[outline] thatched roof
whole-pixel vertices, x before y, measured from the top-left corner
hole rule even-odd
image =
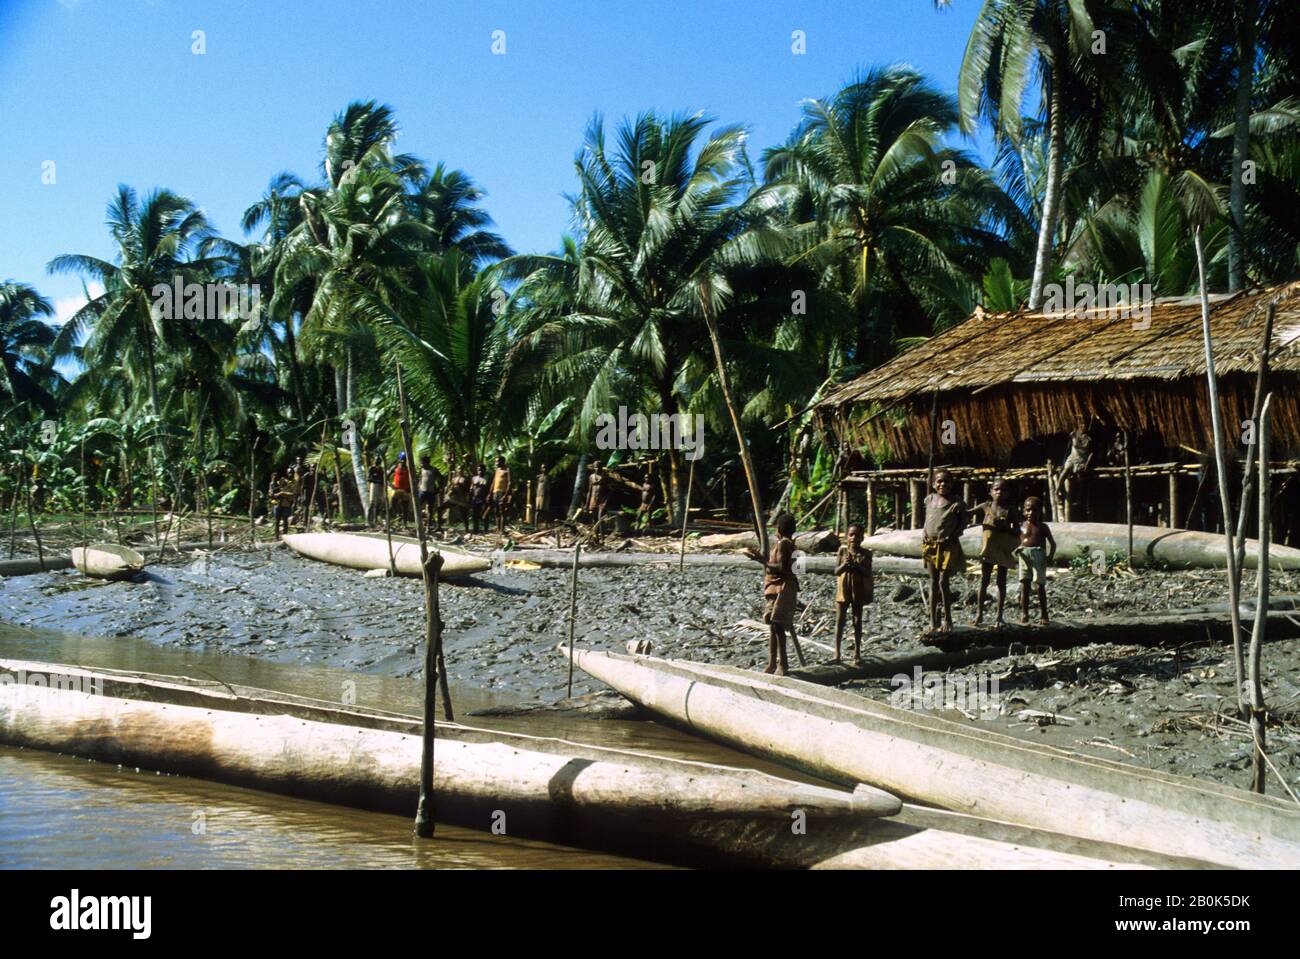
[[[1094,416],[1111,426],[1161,436],[1170,447],[1184,442],[1201,448],[1208,436],[1208,404],[1204,401],[1205,361],[1199,297],[1154,302],[1147,317],[1097,309],[1072,315],[1049,315],[1042,311],[993,314],[978,310],[970,319],[828,393],[816,408],[821,422],[857,445],[876,446],[885,440],[897,460],[915,459],[929,444],[929,412],[936,398],[945,418],[955,420],[964,451],[991,461],[1003,461],[1017,442],[1064,432]],[[1280,448],[1294,449],[1300,417],[1295,401],[1300,370],[1300,284],[1211,298],[1211,327],[1216,369],[1222,381],[1225,416],[1249,416],[1259,350],[1268,303],[1277,302],[1270,359],[1277,406],[1276,433]]]

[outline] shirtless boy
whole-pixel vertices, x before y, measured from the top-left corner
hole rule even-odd
[[[852,612],[854,635],[854,663],[861,663],[862,618],[864,605],[873,601],[872,553],[862,547],[863,529],[860,524],[851,524],[848,529],[849,543],[838,550],[836,570],[837,584],[836,598],[837,610],[834,663],[841,662],[841,644],[848,611]]]
[[[953,572],[964,572],[965,560],[960,541],[967,520],[967,507],[954,492],[954,482],[948,471],[940,470],[934,476],[934,492],[925,499],[925,519],[922,552],[923,561],[930,574],[930,626],[932,632],[940,632],[939,605],[941,598],[943,606],[943,632],[948,633],[952,631],[950,578]]]
[[[1016,551],[1019,565],[1021,624],[1029,624],[1029,589],[1032,582],[1036,583],[1040,612],[1040,618],[1043,623],[1049,622],[1046,588],[1046,568],[1056,552],[1056,544],[1049,527],[1043,520],[1042,503],[1040,497],[1029,497],[1024,504],[1025,519],[1021,529],[1020,544]]]
[[[1018,529],[1020,522],[1019,512],[1011,503],[1006,481],[996,478],[991,486],[990,499],[975,508],[982,516],[981,577],[978,598],[978,610],[973,625],[982,626],[986,595],[993,571],[997,571],[997,597],[995,626],[1004,626],[1004,610],[1008,570],[1017,563],[1015,553],[1020,537]]]

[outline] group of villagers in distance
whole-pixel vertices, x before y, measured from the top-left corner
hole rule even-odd
[[[1044,517],[1042,502],[1038,496],[1027,497],[1021,509],[1012,504],[1008,483],[1000,478],[992,482],[989,499],[971,508],[955,492],[955,483],[947,470],[934,473],[932,492],[926,497],[922,555],[930,580],[929,624],[931,634],[946,634],[953,631],[951,577],[954,572],[964,572],[966,559],[959,539],[969,523],[978,514],[982,526],[981,577],[975,626],[983,625],[987,589],[996,571],[996,626],[1003,626],[1008,569],[1017,566],[1020,583],[1020,624],[1028,624],[1031,587],[1036,587],[1040,618],[1045,623],[1049,621],[1046,591],[1046,571],[1057,547]],[[799,582],[794,570],[795,518],[784,512],[776,519],[777,538],[767,558],[751,547],[746,554],[763,565],[764,620],[769,624],[769,652],[765,672],[783,676],[788,668],[786,646],[787,634],[793,634]],[[863,547],[863,526],[855,523],[848,527],[848,542],[839,549],[835,567],[837,612],[834,662],[840,662],[846,620],[851,614],[854,633],[854,662],[861,663],[862,618],[864,606],[873,600],[872,553]]]
[[[950,473],[938,470],[926,499],[922,559],[930,577],[929,622],[931,635],[953,631],[951,576],[965,570],[966,558],[959,538],[976,515],[982,524],[981,575],[975,626],[983,626],[987,590],[996,573],[996,627],[1003,626],[1008,571],[1016,566],[1020,583],[1020,624],[1029,623],[1031,587],[1036,591],[1041,622],[1047,623],[1046,569],[1057,549],[1038,496],[1027,497],[1022,508],[1013,505],[1007,481],[994,479],[988,500],[971,507],[960,499]],[[418,508],[428,528],[438,534],[460,522],[466,532],[504,532],[513,499],[513,478],[504,456],[498,455],[491,475],[482,461],[472,471],[453,456],[446,476],[431,465],[429,456],[421,456],[418,473],[413,477],[403,452],[389,470],[377,455],[367,470],[370,492],[366,521],[373,526],[412,521]],[[784,512],[776,520],[777,537],[766,557],[751,547],[745,554],[763,565],[764,620],[769,626],[769,652],[765,672],[783,676],[788,669],[786,637],[793,634],[799,585],[795,570],[795,518]],[[840,661],[845,627],[852,616],[854,662],[860,662],[864,607],[873,600],[872,553],[863,547],[864,528],[856,522],[848,527],[848,542],[839,548],[836,564],[836,618],[834,663]],[[330,499],[324,477],[300,459],[294,468],[273,475],[268,493],[274,508],[277,537],[298,514],[303,525],[308,523],[313,497],[323,513]],[[611,487],[602,465],[595,464],[588,473],[585,497],[576,516],[592,522],[598,539],[604,531]],[[553,524],[552,481],[544,465],[536,477],[533,501],[535,526]],[[654,503],[654,484],[647,469],[635,522],[638,528],[649,522]]]

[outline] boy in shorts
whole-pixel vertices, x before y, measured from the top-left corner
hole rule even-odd
[[[1028,497],[1024,505],[1025,519],[1021,529],[1020,543],[1015,552],[1019,566],[1021,625],[1027,625],[1029,621],[1029,590],[1031,582],[1036,583],[1039,602],[1041,623],[1049,622],[1048,608],[1046,594],[1046,568],[1056,552],[1056,545],[1049,527],[1043,520],[1042,503],[1040,497]]]
[[[1015,553],[1020,537],[1018,529],[1021,519],[1019,512],[1011,503],[1006,481],[1002,479],[995,479],[991,487],[989,500],[974,508],[982,514],[981,578],[978,599],[978,611],[973,625],[982,626],[986,593],[995,567],[997,572],[997,600],[995,625],[1000,628],[1004,623],[1004,609],[1008,570],[1018,563]]]
[[[964,573],[965,558],[960,541],[967,519],[967,507],[955,493],[953,479],[947,471],[941,470],[934,475],[934,492],[926,498],[922,558],[930,576],[930,594],[929,613],[931,632],[952,632],[950,579],[953,572]],[[940,631],[939,604],[943,600],[943,627]]]

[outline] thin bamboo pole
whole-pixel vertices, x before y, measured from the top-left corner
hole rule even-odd
[[[581,550],[581,543],[575,537],[573,566],[572,570],[571,593],[568,634],[569,658],[567,688],[567,697],[572,698],[573,686],[577,598],[579,575],[579,562]]]
[[[696,463],[699,457],[694,458],[691,463],[688,473],[688,481],[685,499],[685,507],[683,511],[679,552],[679,572],[684,571],[684,558],[687,535],[690,505],[693,486],[693,479]]]
[[[1125,508],[1127,527],[1127,560],[1129,568],[1133,567],[1133,549],[1134,533],[1131,461],[1130,455],[1128,430],[1122,432],[1124,451]]]
[[[1210,308],[1205,276],[1205,260],[1199,226],[1194,235],[1201,303],[1202,329],[1206,361],[1207,386],[1210,405],[1215,455],[1227,558],[1230,613],[1233,631],[1233,644],[1238,713],[1243,719],[1246,715],[1244,696],[1245,674],[1240,619],[1238,579],[1236,571],[1236,556],[1233,539],[1234,533],[1230,519],[1231,511],[1225,444],[1210,324]]]
[[[1263,333],[1261,341],[1254,400],[1252,408],[1252,421],[1258,430],[1269,372],[1270,352],[1276,304],[1270,301],[1267,309]],[[1240,584],[1244,562],[1246,532],[1253,479],[1253,468],[1259,438],[1256,442],[1248,446],[1236,532],[1237,536],[1237,577]],[[1260,462],[1267,464],[1268,456],[1261,456]]]
[[[1261,652],[1266,630],[1269,601],[1269,543],[1271,535],[1271,478],[1268,468],[1272,393],[1268,393],[1262,404],[1258,421],[1257,440],[1260,451],[1260,466],[1258,512],[1258,532],[1259,552],[1256,582],[1257,588],[1256,609],[1249,649],[1250,720],[1254,749],[1252,755],[1252,789],[1261,794],[1265,792],[1266,730],[1266,712],[1261,677]]]

